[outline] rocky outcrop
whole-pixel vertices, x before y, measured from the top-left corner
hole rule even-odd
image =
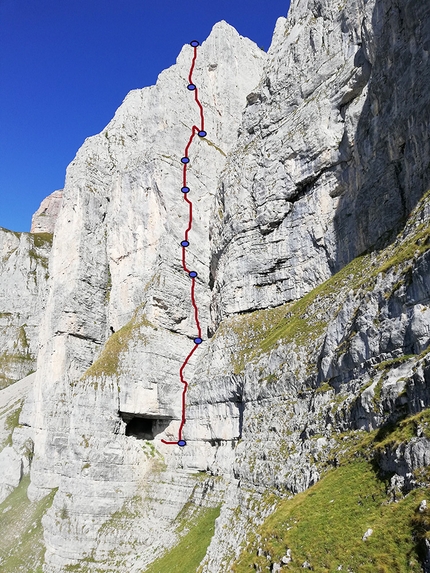
[[[6,446],[0,453],[0,504],[19,484],[22,477],[22,462],[21,457],[12,446]]]
[[[364,432],[392,424],[429,408],[429,195],[429,148],[420,142],[429,120],[426,58],[429,11],[423,3],[409,1],[406,9],[394,0],[353,0],[343,5],[323,0],[294,0],[288,18],[279,18],[268,55],[222,21],[199,48],[193,76],[204,111],[207,136],[192,143],[188,181],[193,201],[193,224],[186,261],[197,271],[196,292],[204,341],[187,365],[186,449],[161,442],[176,437],[182,411],[178,371],[196,336],[189,278],[182,272],[179,246],[189,214],[181,192],[181,159],[199,111],[187,86],[192,47],[184,46],[175,65],[161,73],[155,86],[131,92],[102,133],[86,140],[69,168],[50,261],[50,289],[40,329],[37,374],[12,441],[25,469],[31,459],[30,500],[39,500],[55,487],[59,489],[43,521],[47,548],[44,573],[68,571],[140,571],[179,540],[178,523],[190,508],[223,506],[200,573],[228,572],[254,528],[277,508],[265,495],[269,488],[280,497],[302,492],[320,479],[327,467],[338,464],[344,449]],[[385,450],[387,463],[408,474],[400,460],[420,456],[417,468],[427,463],[426,436],[417,436],[411,446]]]
[[[45,305],[49,272],[48,268],[52,239],[52,235],[42,234],[16,233],[0,227],[0,385],[1,389],[18,380],[35,370],[38,349],[38,335],[41,318]]]
[[[32,218],[31,228],[30,233],[45,233],[54,234],[55,226],[61,207],[63,198],[63,190],[56,190],[42,201],[40,206],[34,214]]]
[[[345,5],[317,0],[297,0],[292,2],[289,19],[279,18],[259,87],[248,97],[237,148],[230,156],[220,182],[211,230],[212,242],[211,279],[214,285],[212,316],[215,328],[223,317],[234,313],[275,306],[301,297],[366,249],[393,238],[418,200],[427,189],[430,178],[427,134],[430,121],[427,92],[429,83],[428,50],[430,39],[428,6],[418,0],[409,2],[352,0]]]

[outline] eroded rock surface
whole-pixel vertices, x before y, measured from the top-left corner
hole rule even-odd
[[[178,370],[193,346],[195,331],[189,279],[181,270],[180,245],[189,214],[181,193],[183,153],[193,125],[199,122],[198,108],[187,86],[192,47],[184,46],[175,65],[161,73],[155,86],[131,92],[101,134],[87,139],[69,167],[50,260],[50,289],[41,326],[36,378],[12,441],[24,467],[31,458],[31,501],[58,487],[52,507],[43,519],[47,548],[44,573],[61,573],[66,570],[137,572],[178,541],[178,527],[189,509],[222,506],[201,573],[228,571],[253,529],[277,508],[264,497],[268,487],[282,496],[304,491],[338,460],[341,432],[346,440],[429,408],[429,222],[430,153],[425,135],[429,123],[428,56],[429,8],[419,1],[353,0],[344,4],[323,0],[294,0],[288,18],[279,18],[268,55],[224,22],[219,22],[199,48],[194,77],[204,111],[207,137],[192,142],[188,178],[194,216],[186,262],[198,272],[196,294],[204,342],[187,367],[186,449],[162,444],[161,439],[176,439],[182,412]],[[386,461],[401,476],[428,462],[426,435],[405,446],[386,450]]]
[[[428,133],[430,121],[427,94],[429,81],[429,7],[418,0],[409,2],[352,0],[342,7],[338,2],[322,2],[318,0],[298,0],[292,2],[289,19],[279,18],[259,87],[248,97],[237,148],[230,156],[220,182],[211,230],[212,236],[211,279],[214,285],[212,316],[215,327],[223,317],[233,313],[274,306],[301,297],[366,249],[393,237],[428,186],[430,177]]]

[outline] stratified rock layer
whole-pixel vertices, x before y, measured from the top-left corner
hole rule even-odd
[[[297,0],[292,2],[289,19],[279,18],[259,87],[248,96],[237,148],[230,156],[220,183],[212,226],[212,245],[211,278],[215,291],[212,312],[215,329],[221,318],[233,313],[274,306],[301,297],[366,249],[392,239],[417,201],[427,189],[430,178],[429,149],[430,108],[428,104],[430,26],[428,5],[417,0],[408,2],[351,0],[341,8],[338,2],[322,2],[318,0]]]
[[[29,495],[32,500],[41,498],[52,486],[60,488],[46,521],[47,571],[59,571],[88,551],[89,535],[95,540],[101,523],[135,493],[154,464],[135,438],[126,436],[126,423],[136,415],[160,437],[175,438],[181,415],[181,386],[177,373],[194,342],[195,324],[190,298],[190,279],[182,270],[180,244],[189,221],[188,208],[182,192],[182,158],[194,125],[199,125],[200,113],[192,92],[186,88],[194,50],[187,44],[179,54],[176,65],[161,73],[155,86],[131,92],[102,134],[86,140],[67,172],[62,206],[56,225],[51,264],[51,287],[41,331],[39,359],[34,391],[23,410],[21,421],[33,428],[34,454]],[[196,138],[190,147],[187,180],[193,205],[193,221],[186,264],[198,272],[196,295],[204,336],[209,322],[209,221],[218,176],[234,143],[247,95],[259,81],[266,54],[224,22],[219,22],[199,48],[193,76],[204,111],[206,138]],[[151,519],[151,526],[140,541],[152,548],[144,552],[146,561],[152,560],[154,548],[169,545],[173,538],[164,520]],[[192,493],[195,481],[186,477],[175,491],[166,520],[172,520]],[[168,486],[159,487],[156,513],[162,511],[161,503],[173,497]],[[176,476],[177,452],[165,445],[164,451]],[[59,528],[59,517],[65,504],[69,521]],[[70,526],[76,532],[71,539]]]
[[[44,521],[47,548],[44,572],[83,571],[138,572],[176,542],[188,510],[223,505],[201,572],[228,571],[255,526],[274,510],[263,496],[268,487],[284,495],[300,492],[316,482],[336,451],[339,432],[367,431],[429,407],[429,197],[423,194],[430,185],[428,144],[429,100],[427,61],[430,14],[424,3],[352,0],[343,5],[329,0],[295,0],[288,19],[279,18],[268,55],[222,21],[200,47],[193,77],[204,109],[207,137],[192,142],[188,175],[194,217],[186,262],[198,272],[196,295],[204,340],[187,367],[186,448],[162,444],[161,438],[176,439],[182,412],[179,368],[194,345],[195,323],[190,298],[190,281],[181,268],[179,244],[189,220],[181,192],[183,151],[199,114],[192,92],[186,88],[193,49],[185,45],[174,66],[161,73],[155,86],[131,92],[102,134],[87,139],[69,168],[50,263],[50,292],[42,324],[36,381],[13,436],[13,449],[24,459],[27,445],[34,443],[28,496],[36,501],[54,487],[59,488]],[[402,478],[427,463],[426,440],[419,439],[381,454],[381,460]]]

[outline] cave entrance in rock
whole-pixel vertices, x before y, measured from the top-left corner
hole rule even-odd
[[[126,423],[125,435],[135,437],[136,439],[149,440],[153,440],[155,436],[163,432],[171,422],[170,418],[152,416],[138,413],[124,412],[119,411],[120,418]]]

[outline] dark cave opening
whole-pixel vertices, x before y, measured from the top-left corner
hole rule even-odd
[[[152,416],[120,411],[119,414],[122,419],[126,424],[125,435],[135,437],[136,439],[147,440],[153,440],[155,436],[164,431],[170,423],[171,419],[169,418],[161,418]]]
[[[144,418],[134,417],[131,421],[127,423],[126,428],[125,436],[133,436],[139,439],[151,440],[154,438],[153,429],[153,420]]]

